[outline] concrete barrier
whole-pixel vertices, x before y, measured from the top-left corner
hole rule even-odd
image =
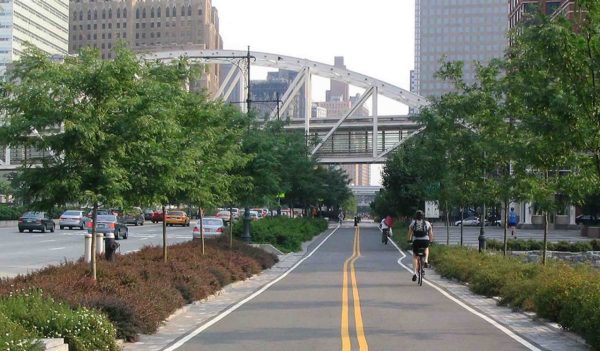
[[[9,227],[17,227],[18,221],[16,220],[10,220],[8,221],[0,221],[0,228]]]
[[[43,350],[48,351],[69,351],[69,347],[65,343],[63,338],[57,338],[53,339],[42,339],[40,340],[43,346]]]

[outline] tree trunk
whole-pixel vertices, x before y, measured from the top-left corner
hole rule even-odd
[[[163,261],[166,263],[168,259],[167,244],[166,222],[166,206],[162,204],[162,219],[163,243]]]
[[[97,244],[96,239],[96,232],[97,214],[98,204],[96,200],[93,205],[92,216],[92,225],[91,256],[90,267],[92,280],[96,281],[97,264],[96,259],[97,258],[96,253],[96,248]]]
[[[460,246],[463,246],[463,230],[464,224],[463,226],[464,216],[464,207],[465,206],[461,207],[461,213],[460,236]]]
[[[204,239],[205,239],[204,235],[203,220],[203,210],[200,206],[199,211],[199,216],[200,230],[201,238],[202,254],[204,257],[205,253],[205,243]]]
[[[445,205],[446,211],[446,227],[447,237],[446,244],[448,247],[450,242],[449,235],[450,237],[449,222],[449,217],[448,204],[446,201]]]
[[[546,211],[545,210],[543,215],[544,221],[544,235],[543,239],[542,258],[542,264],[544,265],[546,264],[547,246],[548,225],[548,212]]]
[[[504,217],[502,221],[503,225],[503,255],[506,256],[507,254],[507,228],[507,224],[508,210],[509,204],[507,199],[505,199],[504,204]]]

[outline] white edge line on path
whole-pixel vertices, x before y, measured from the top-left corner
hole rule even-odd
[[[48,250],[52,251],[61,250],[65,249],[67,247],[57,247],[55,248],[49,248]]]
[[[509,336],[513,339],[529,349],[533,351],[541,351],[543,350],[533,345],[507,328],[497,322],[493,319],[474,309],[466,304],[460,300],[451,295],[447,292],[433,283],[425,279],[422,281],[435,289],[443,295],[449,299],[473,314],[481,318],[489,323]],[[407,257],[405,253],[398,247],[396,243],[392,239],[391,243],[395,246],[402,256],[398,259],[397,263],[409,272],[413,273],[413,270],[402,263],[402,260]]]
[[[264,286],[243,300],[237,303],[206,323],[196,329],[182,338],[172,345],[162,350],[163,351],[172,351],[177,349],[182,346],[188,341],[205,330],[218,322],[239,308],[259,295],[284,278],[306,260],[312,256],[340,227],[339,225],[326,237],[307,255],[300,260],[284,273],[280,276]]]

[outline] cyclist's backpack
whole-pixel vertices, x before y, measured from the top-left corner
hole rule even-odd
[[[418,238],[422,238],[427,236],[427,226],[425,220],[415,220],[413,223],[413,233],[414,237]]]

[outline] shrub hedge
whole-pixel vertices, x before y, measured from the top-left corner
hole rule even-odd
[[[35,342],[35,337],[22,326],[8,318],[4,313],[0,312],[0,349],[11,351],[39,351],[43,350],[43,346]]]
[[[562,262],[549,262],[546,266],[523,262],[518,258],[509,257],[493,254],[480,254],[474,249],[433,245],[430,259],[436,270],[444,277],[468,282],[471,291],[490,297],[499,295],[501,304],[510,306],[514,309],[533,311],[539,316],[558,323],[564,328],[580,335],[596,350],[600,350],[600,278],[600,271],[587,266],[571,266]]]
[[[308,218],[304,217],[296,218],[292,218],[281,216],[276,217],[269,217],[256,221],[252,222],[251,233],[253,243],[268,243],[273,245],[283,252],[290,252],[299,251],[303,242],[305,242],[327,229],[328,225],[326,220],[318,218]],[[238,221],[234,226],[233,230],[236,237],[241,237],[243,229],[243,221]]]
[[[549,251],[578,252],[593,251],[600,251],[600,240],[595,239],[590,241],[582,241],[573,243],[562,241],[555,243],[548,242],[548,246],[547,247]],[[529,251],[542,250],[543,245],[543,241],[533,240],[511,239],[506,242],[509,251]],[[488,249],[502,251],[503,249],[503,242],[501,241],[492,239],[486,242]]]
[[[25,212],[23,207],[6,205],[2,204],[4,205],[0,205],[0,220],[16,220]]]
[[[125,255],[117,255],[115,262],[98,260],[96,283],[87,277],[88,265],[83,262],[72,262],[50,267],[35,273],[0,282],[0,296],[9,296],[13,291],[39,288],[57,300],[66,302],[69,306],[83,306],[104,312],[116,328],[116,337],[131,341],[136,341],[139,333],[150,334],[156,331],[161,322],[186,303],[205,298],[222,288],[224,284],[247,278],[271,266],[277,261],[278,257],[236,241],[230,250],[227,238],[206,241],[205,256],[201,252],[200,242],[195,241],[169,246],[168,263],[163,262],[162,247],[144,247],[138,252]]]
[[[14,350],[34,350],[39,349],[39,345],[27,340],[32,340],[31,338],[64,338],[69,345],[69,350],[80,351],[93,351],[98,350],[115,351],[120,349],[116,343],[116,330],[104,314],[84,307],[72,308],[49,297],[43,295],[40,290],[31,290],[9,295],[0,299],[0,315],[4,316],[9,328],[21,341],[9,349]]]

